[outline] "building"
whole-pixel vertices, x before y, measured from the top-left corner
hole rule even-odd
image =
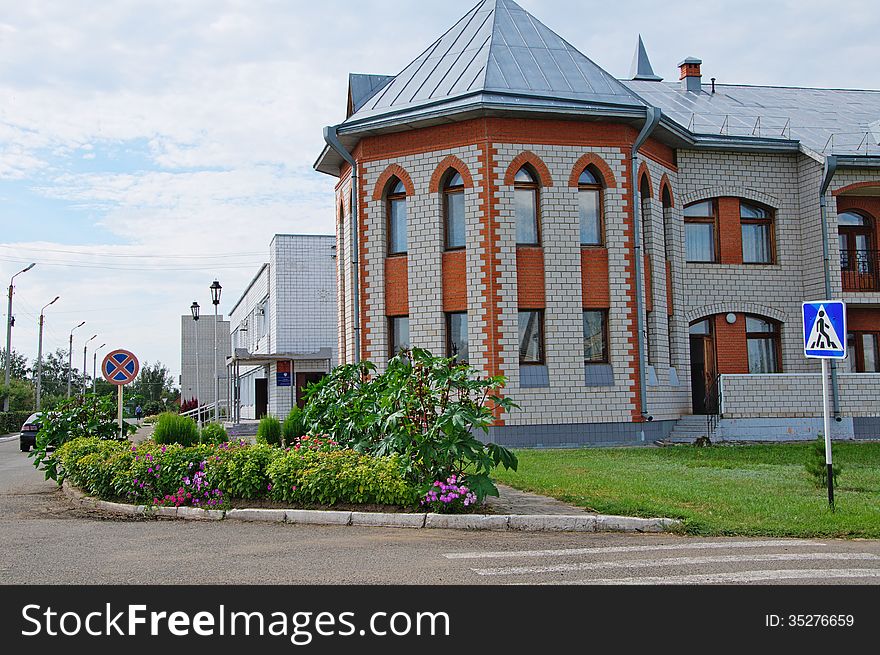
[[[336,178],[340,351],[341,362],[369,359],[381,366],[401,347],[414,345],[465,358],[483,374],[507,376],[506,390],[521,408],[498,419],[490,438],[507,445],[542,446],[640,442],[709,432],[715,438],[784,438],[813,436],[821,424],[820,365],[802,357],[801,301],[833,297],[849,302],[850,358],[834,375],[836,437],[880,437],[880,280],[877,233],[880,211],[880,92],[704,83],[700,59],[682,59],[677,80],[665,82],[653,70],[639,38],[630,80],[617,80],[511,0],[483,0],[397,75],[351,75],[346,121],[325,129],[326,145],[314,167]]]
[[[323,377],[337,362],[335,239],[332,235],[275,235],[270,244],[268,262],[262,266],[230,312],[231,334],[231,350],[225,363],[230,373],[233,420],[260,418],[268,413],[283,419],[295,403],[302,405],[302,393],[306,385]]]
[[[193,320],[192,314],[181,316],[181,374],[180,378],[181,404],[188,404],[196,401],[203,405],[213,405],[215,398],[214,373],[216,370],[219,378],[219,394],[221,411],[224,411],[227,395],[226,366],[226,358],[229,348],[229,322],[218,315],[215,350],[215,340],[213,308],[209,305],[211,313],[201,314],[198,321]],[[195,362],[198,358],[198,368]],[[216,355],[216,369],[214,360]]]

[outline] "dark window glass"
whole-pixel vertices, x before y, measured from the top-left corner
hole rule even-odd
[[[582,246],[595,246],[603,244],[602,200],[601,196],[602,186],[599,177],[588,168],[584,170],[579,179],[579,197],[580,237]]]
[[[880,373],[880,333],[868,332],[847,332],[847,355],[849,371],[855,373]]]
[[[770,373],[780,373],[779,360],[779,327],[776,323],[760,317],[746,316],[746,326],[749,364],[749,372],[753,374]]]
[[[447,356],[454,357],[460,362],[464,363],[468,362],[468,322],[467,313],[451,313],[447,315],[447,345],[448,349]]]
[[[389,255],[406,253],[408,248],[407,237],[407,205],[406,192],[402,182],[398,181],[392,184],[391,191],[388,196],[388,229],[389,233],[388,244]]]
[[[455,249],[465,247],[465,201],[463,180],[456,171],[449,180],[444,190],[446,249]]]
[[[689,327],[689,333],[692,335],[711,335],[711,328],[709,319],[706,319],[693,324]]]
[[[684,208],[686,251],[686,261],[691,262],[716,262],[716,214],[714,201],[709,200],[696,203]]]
[[[521,364],[542,364],[544,359],[543,346],[543,311],[519,311],[519,348]]]
[[[772,215],[768,210],[745,202],[740,202],[742,238],[743,263],[773,263],[772,236]]]
[[[538,225],[538,200],[539,196],[538,185],[533,175],[524,166],[517,174],[515,178],[514,200],[516,221],[516,237],[518,245],[539,245],[540,241]]]
[[[607,312],[602,311],[584,310],[583,315],[584,359],[586,363],[607,363],[609,350],[608,345]]]
[[[389,317],[389,328],[390,354],[392,357],[398,354],[402,350],[410,349],[409,328],[409,318],[405,316],[403,317]]]

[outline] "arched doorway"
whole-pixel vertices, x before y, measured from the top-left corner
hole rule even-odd
[[[689,330],[691,370],[692,402],[694,414],[700,414],[713,413],[717,408],[706,396],[714,385],[717,377],[717,369],[714,328],[712,318],[705,318],[691,324]]]

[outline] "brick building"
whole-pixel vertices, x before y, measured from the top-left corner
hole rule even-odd
[[[820,422],[818,363],[802,357],[800,303],[831,296],[849,302],[850,359],[834,372],[836,437],[880,437],[880,280],[877,233],[880,211],[880,92],[703,84],[700,59],[683,59],[678,81],[665,82],[653,71],[640,39],[630,80],[617,80],[511,0],[483,0],[398,75],[350,75],[347,120],[325,130],[326,145],[315,168],[337,178],[337,277],[340,362],[370,359],[381,367],[398,348],[411,344],[465,359],[486,375],[506,375],[506,391],[522,408],[498,419],[491,438],[503,444],[537,446],[640,442],[712,429],[714,438],[812,436]],[[704,415],[721,415],[710,429]]]
[[[295,402],[302,405],[302,391],[306,385],[319,379],[337,363],[336,344],[335,238],[331,235],[274,235],[269,250],[269,261],[261,267],[233,307],[229,315],[231,349],[226,349],[230,386],[229,397],[233,399],[231,418],[235,423],[243,419],[257,419],[269,413],[283,420]]]

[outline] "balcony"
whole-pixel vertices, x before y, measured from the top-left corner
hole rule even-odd
[[[880,255],[880,251],[874,250],[841,250],[840,254],[843,291],[880,291]]]

